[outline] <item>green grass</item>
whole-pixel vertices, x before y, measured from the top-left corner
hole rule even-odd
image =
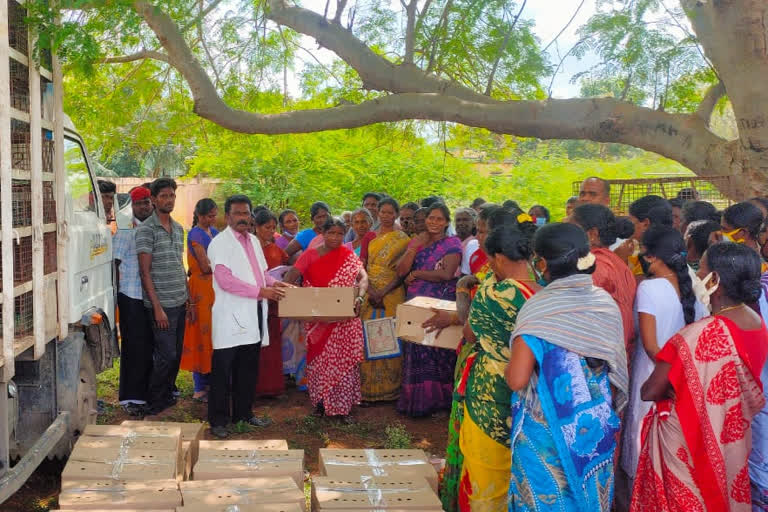
[[[385,434],[386,438],[384,444],[384,449],[408,449],[412,448],[412,442],[411,435],[403,424],[399,423],[395,423],[387,426],[385,429]]]
[[[117,402],[119,390],[120,374],[120,360],[116,359],[113,364],[112,368],[107,369],[97,375],[97,393],[99,398],[106,401],[112,401]],[[181,393],[181,397],[188,398],[192,396],[194,392],[194,385],[191,372],[181,370],[179,373],[175,384]]]

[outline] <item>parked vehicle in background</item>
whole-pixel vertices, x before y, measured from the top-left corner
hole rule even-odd
[[[0,37],[0,248],[0,288],[2,292],[0,315],[0,504],[17,490],[45,457],[65,457],[86,424],[95,422],[97,412],[96,373],[110,366],[118,353],[114,324],[115,298],[111,237],[96,181],[83,141],[63,112],[61,67],[55,56],[42,50],[39,63],[33,58],[33,38],[25,24],[26,9],[15,0],[0,1],[0,23],[7,25],[8,38]]]

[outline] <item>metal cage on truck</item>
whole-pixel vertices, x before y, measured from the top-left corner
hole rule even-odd
[[[695,177],[666,177],[635,179],[627,179],[605,180],[610,184],[611,208],[616,215],[628,215],[629,207],[632,202],[644,196],[653,194],[669,199],[675,198],[682,189],[691,189],[697,193],[700,200],[710,202],[721,211],[731,205],[732,201],[722,193],[720,189],[727,189],[729,177],[725,176],[705,178]],[[573,195],[578,197],[581,181],[572,183]]]
[[[115,353],[114,308],[111,268],[111,243],[99,194],[84,145],[63,111],[62,67],[55,55],[41,50],[39,62],[33,56],[35,36],[25,23],[26,9],[18,0],[0,0],[0,249],[0,504],[18,489],[45,457],[68,455],[72,442],[86,423],[96,420],[96,372],[111,364]],[[73,186],[83,195],[74,199]]]

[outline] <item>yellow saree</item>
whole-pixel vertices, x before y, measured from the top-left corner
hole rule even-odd
[[[376,237],[369,243],[367,271],[369,278],[369,285],[376,289],[384,289],[396,276],[396,264],[406,249],[410,239],[403,231],[393,231]],[[371,402],[380,401],[392,401],[398,399],[402,377],[402,357],[365,361],[360,365],[361,377],[362,400]],[[363,305],[361,317],[363,321],[373,318],[376,313],[378,318],[395,316],[397,306],[405,300],[405,289],[401,284],[383,298],[384,311],[382,316],[381,309],[377,310],[366,300]]]

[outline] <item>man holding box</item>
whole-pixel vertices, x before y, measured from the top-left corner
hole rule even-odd
[[[248,232],[252,205],[247,196],[235,195],[226,200],[224,213],[229,227],[212,240],[208,248],[208,255],[214,275],[215,300],[212,311],[212,333],[213,353],[208,406],[208,418],[213,436],[221,438],[228,438],[227,424],[243,421],[255,426],[267,426],[270,420],[253,416],[251,410],[258,373],[260,348],[270,343],[267,325],[267,300],[280,300],[285,294],[281,288],[289,286],[276,280],[266,273],[267,265],[258,239]]]

